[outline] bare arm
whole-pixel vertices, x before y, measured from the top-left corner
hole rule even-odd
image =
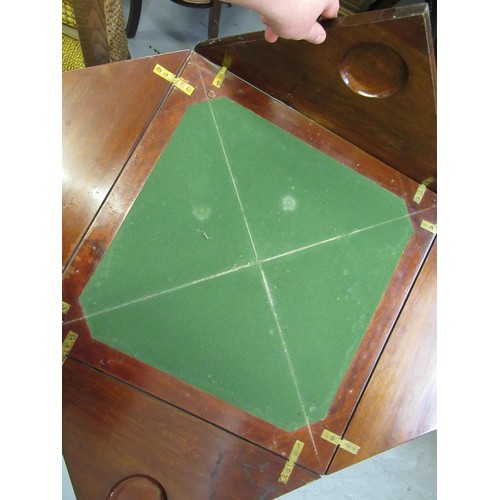
[[[264,38],[269,42],[275,42],[279,37],[296,40],[305,40],[317,44],[321,43],[326,39],[326,34],[323,28],[316,20],[321,16],[327,18],[333,18],[337,16],[339,7],[339,0],[231,0],[231,3],[254,10],[260,14],[262,22],[267,25]]]

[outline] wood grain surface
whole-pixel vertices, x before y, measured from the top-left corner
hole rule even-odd
[[[111,241],[187,108],[195,102],[202,102],[214,97],[212,83],[219,68],[194,52],[189,58],[181,76],[198,90],[191,97],[175,89],[163,103],[134,151],[116,184],[93,221],[81,245],[63,275],[63,299],[72,305],[70,312],[64,317],[63,336],[70,330],[78,332],[79,339],[72,352],[72,356],[157,396],[224,428],[286,457],[297,438],[307,444],[298,462],[320,474],[326,471],[334,452],[330,444],[319,437],[325,427],[338,434],[343,433],[409,291],[434,236],[420,227],[422,216],[435,220],[436,196],[430,191],[419,205],[412,201],[418,184],[300,114],[257,90],[240,79],[229,75],[215,97],[229,97],[325,153],[329,154],[403,198],[407,204],[415,232],[407,247],[325,419],[290,432],[286,432],[231,405],[93,339],[79,302],[80,295]],[[147,58],[151,70],[157,58]]]
[[[414,5],[364,13],[323,22],[327,35],[326,41],[319,45],[281,39],[270,46],[264,39],[262,32],[201,42],[194,50],[219,65],[226,64],[233,73],[309,117],[419,183],[430,177],[436,177],[436,71],[429,14],[426,4]],[[342,77],[346,57],[352,55],[352,49],[361,52],[349,68],[369,88],[378,88],[383,98],[367,97],[350,89]],[[394,81],[399,82],[398,91],[387,95],[379,89],[383,83],[393,90]],[[398,56],[391,65],[386,59],[387,49],[394,51]],[[401,73],[401,60],[408,71]],[[436,191],[436,184],[429,187]]]
[[[119,481],[140,474],[156,480],[165,491],[169,500],[248,499],[273,499],[320,477],[296,464],[287,485],[278,481],[286,462],[283,458],[161,401],[116,379],[68,358],[63,367],[63,453],[75,492],[78,500],[103,500]],[[150,483],[144,481],[144,489],[149,490]]]
[[[435,69],[428,38],[428,13],[419,6],[408,9],[373,12],[328,23],[329,35],[324,45],[316,47],[282,41],[269,47],[258,34],[202,43],[193,54],[185,51],[66,73],[63,79],[63,300],[72,305],[63,318],[63,338],[70,329],[80,336],[63,367],[63,452],[78,499],[105,498],[129,485],[161,493],[163,487],[168,498],[273,498],[318,477],[320,473],[333,472],[435,429],[435,287],[436,245],[427,259],[435,235],[419,227],[424,218],[435,224],[437,196],[429,190],[419,204],[412,199],[419,182],[435,174]],[[325,420],[287,433],[182,382],[94,340],[86,324],[78,298],[186,110],[192,103],[226,96],[405,199],[415,232]],[[398,91],[382,98],[361,96],[346,85],[339,70],[348,48],[364,43],[390,45],[402,58],[409,70],[408,78],[387,66],[387,82]],[[156,61],[183,78],[197,89],[191,98],[152,73]],[[307,443],[287,486],[276,482],[296,439]],[[318,437],[325,427],[361,446],[358,456],[351,455]],[[226,55],[233,60],[220,90],[211,85]],[[380,91],[371,71],[362,72],[359,81],[368,89]],[[352,58],[344,66],[351,75],[358,69]]]
[[[402,312],[345,434],[345,438],[362,447],[356,456],[338,449],[329,469],[329,474],[404,443],[436,429],[437,425],[437,386],[436,373],[437,361],[436,357],[437,345],[437,241],[433,246],[408,300]]]
[[[169,88],[163,80],[149,70],[150,66],[145,59],[117,63],[62,73],[62,145],[63,181],[62,204],[63,208],[62,223],[63,238],[62,263],[64,268],[109,192]],[[174,73],[178,72],[189,51],[182,51],[157,57],[157,61]]]

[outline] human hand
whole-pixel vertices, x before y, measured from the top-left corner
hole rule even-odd
[[[268,42],[272,43],[277,41],[279,37],[295,40],[305,40],[315,44],[321,44],[326,38],[326,33],[324,29],[317,21],[320,16],[327,18],[333,18],[337,16],[339,8],[339,0],[262,0],[249,7],[255,10],[260,14],[262,22],[267,26],[265,33],[265,38]]]

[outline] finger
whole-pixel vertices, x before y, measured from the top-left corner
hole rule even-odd
[[[329,3],[329,4],[323,11],[321,15],[321,17],[326,18],[333,18],[337,17],[339,9],[339,5],[337,1],[333,1]]]
[[[324,42],[326,38],[326,33],[324,29],[320,24],[316,22],[317,23],[313,24],[308,34],[303,39],[311,43],[316,44],[320,44]]]
[[[267,19],[262,15],[260,15],[260,18],[261,22],[267,26],[268,24]]]
[[[276,42],[279,38],[279,37],[273,30],[270,26],[267,26],[264,36],[265,36],[265,40],[270,43],[272,43]]]

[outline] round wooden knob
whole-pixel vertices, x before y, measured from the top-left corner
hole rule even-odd
[[[135,475],[127,476],[115,484],[107,495],[106,500],[135,500],[139,499],[144,500],[167,500],[167,496],[165,491],[161,484],[156,479],[144,474],[137,474]]]
[[[384,98],[392,95],[399,91],[405,84],[408,78],[408,68],[402,57],[393,49],[385,44],[377,43],[361,43],[349,49],[343,58],[340,65],[340,74],[343,80],[349,88],[360,95],[377,98]]]

